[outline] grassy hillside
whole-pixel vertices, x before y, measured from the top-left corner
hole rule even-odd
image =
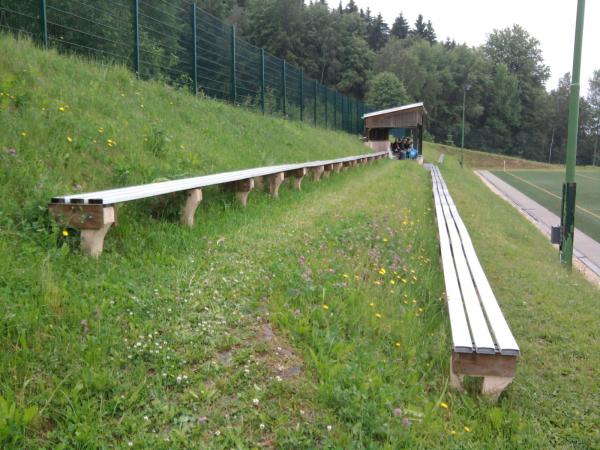
[[[50,196],[148,182],[159,179],[199,175],[227,170],[364,153],[365,149],[356,138],[345,133],[328,131],[289,121],[268,117],[224,103],[206,99],[199,101],[187,92],[169,88],[158,82],[139,82],[128,69],[93,65],[75,57],[69,58],[35,48],[26,40],[16,41],[10,37],[0,36],[0,171],[1,225],[24,222],[36,225]]]
[[[544,169],[565,167],[559,165],[542,163],[537,161],[528,160],[515,157],[469,149],[464,149],[464,164],[469,167],[480,169],[502,169],[506,163],[506,169]],[[455,156],[456,160],[460,160],[461,148],[435,143],[426,143],[427,149],[426,159],[430,162],[437,162],[439,155],[443,153],[449,155]]]

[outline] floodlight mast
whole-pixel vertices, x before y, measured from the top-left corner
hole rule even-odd
[[[570,87],[568,129],[565,182],[563,184],[563,192],[561,214],[561,233],[560,256],[562,264],[571,271],[572,265],[573,244],[574,236],[574,217],[576,192],[575,173],[578,127],[580,84],[580,73],[585,4],[585,0],[578,0],[573,61],[573,67]]]

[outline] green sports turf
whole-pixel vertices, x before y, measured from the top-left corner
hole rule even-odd
[[[559,215],[561,206],[562,184],[565,176],[564,171],[538,170],[517,170],[504,172],[498,170],[493,173],[548,209]],[[577,169],[576,176],[577,189],[575,226],[591,237],[600,242],[600,169],[585,168],[587,169]]]

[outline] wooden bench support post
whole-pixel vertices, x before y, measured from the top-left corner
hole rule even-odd
[[[300,169],[299,169],[288,172],[289,176],[291,176],[294,178],[293,185],[296,190],[301,190],[301,184],[303,179],[307,173],[307,168],[302,168]]]
[[[324,171],[324,166],[316,166],[311,169],[313,174],[314,181],[320,181],[322,175]]]
[[[490,376],[486,376],[483,380],[482,390],[482,394],[495,403],[499,397],[506,387],[513,381],[514,377],[506,377]]]
[[[283,172],[279,172],[268,176],[269,183],[270,195],[274,198],[278,198],[278,190],[285,177]]]
[[[81,230],[81,249],[83,253],[97,258],[103,251],[103,244],[105,236],[111,226],[115,223],[116,219],[115,207],[112,205],[107,206],[102,205],[51,203],[49,206],[49,211],[56,221],[62,226],[67,226]]]
[[[103,251],[103,247],[104,239],[108,231],[112,224],[105,224],[99,229],[85,229],[81,230],[81,249],[83,253],[93,257],[99,257]]]
[[[227,190],[234,191],[237,199],[243,207],[246,207],[249,193],[255,187],[255,183],[254,178],[250,178],[241,180],[228,183],[223,186]]]
[[[336,173],[340,173],[343,167],[343,163],[335,163],[334,165],[333,163],[334,169],[334,170]]]
[[[181,223],[191,228],[194,224],[194,218],[196,210],[203,198],[201,189],[192,189],[187,192],[187,197],[185,205],[181,215]]]
[[[494,354],[461,353],[453,352],[451,360],[450,377],[450,386],[462,391],[462,382],[465,376],[472,376],[483,377],[482,394],[492,401],[495,402],[503,391],[513,380],[516,374],[516,363],[517,357],[513,356]]]
[[[322,177],[325,178],[329,177],[333,169],[333,164],[328,164],[323,166],[324,167],[324,171],[323,172]]]
[[[454,372],[453,365],[453,357],[451,357],[450,362],[450,387],[460,392],[464,391],[463,383],[464,379],[464,375],[458,375]]]

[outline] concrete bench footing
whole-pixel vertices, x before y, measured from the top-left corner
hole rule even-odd
[[[314,181],[320,181],[322,175],[324,171],[324,166],[316,166],[311,169],[313,174]]]
[[[284,180],[284,174],[285,173],[282,172],[274,174],[268,176],[269,184],[270,195],[274,198],[278,198],[278,191],[281,184]]]
[[[513,380],[516,374],[516,356],[496,355],[469,353],[461,353],[453,352],[450,363],[450,387],[461,392],[464,390],[463,383],[465,376],[483,377],[482,394],[495,403],[504,390]]]
[[[81,230],[81,249],[83,253],[93,257],[97,257],[101,255],[103,251],[103,247],[104,239],[108,231],[112,225],[112,222],[104,225],[99,229],[85,229]]]
[[[196,210],[198,206],[202,200],[202,189],[193,189],[189,191],[184,208],[181,215],[181,223],[191,228],[194,224],[194,219]]]

